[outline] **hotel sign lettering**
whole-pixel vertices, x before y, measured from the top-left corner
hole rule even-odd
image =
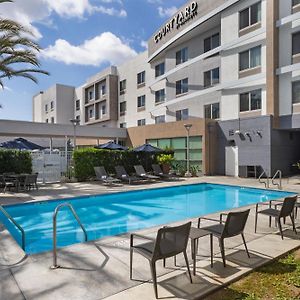
[[[166,24],[162,27],[154,37],[155,44],[156,43],[157,43],[164,38],[163,37],[167,35],[167,34],[175,29],[178,29],[183,25],[192,19],[197,15],[198,8],[198,4],[196,1],[192,1],[183,11],[181,11],[177,14]]]

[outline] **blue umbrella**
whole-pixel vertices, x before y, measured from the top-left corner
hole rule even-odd
[[[137,147],[132,150],[135,152],[139,152],[156,153],[163,152],[163,150],[159,148],[155,147],[150,144],[144,144],[144,145]]]
[[[0,146],[2,148],[10,149],[23,150],[42,150],[46,148],[31,142],[23,138],[18,138],[13,140],[1,143]]]
[[[100,149],[115,150],[127,150],[128,148],[124,146],[118,144],[112,141],[110,141],[106,143],[95,147],[96,149]]]

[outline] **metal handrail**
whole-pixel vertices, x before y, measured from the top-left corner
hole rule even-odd
[[[281,170],[277,170],[275,174],[272,178],[272,184],[279,187],[277,188],[281,190],[282,188],[282,172]],[[277,176],[278,175],[279,175],[278,180],[279,178],[279,183],[276,183],[275,180]]]
[[[22,237],[22,246],[21,246],[24,251],[25,251],[25,232],[24,230],[14,219],[3,207],[4,206],[0,205],[0,209],[5,216],[21,231]]]
[[[270,188],[269,187],[269,178],[265,171],[263,171],[259,177],[258,179],[259,183],[263,183],[264,184],[266,189]],[[267,179],[266,181],[262,181],[261,179],[263,175],[266,175]]]
[[[60,267],[61,266],[57,265],[57,216],[60,209],[64,207],[68,207],[71,211],[74,217],[80,226],[84,234],[85,240],[86,242],[88,239],[87,232],[79,218],[75,211],[73,207],[70,203],[62,203],[56,207],[53,216],[53,266],[50,268],[55,269],[56,269]]]

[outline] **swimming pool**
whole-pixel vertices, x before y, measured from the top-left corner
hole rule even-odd
[[[292,195],[292,193],[240,187],[205,183],[134,191],[58,200],[37,202],[17,205],[9,205],[5,206],[6,211],[21,225],[25,232],[26,242],[25,252],[31,254],[52,250],[52,219],[54,210],[58,204],[69,202],[74,208],[87,231],[89,241],[108,236],[112,236],[141,229],[147,228],[200,216],[216,212],[244,206],[273,199],[277,199]],[[83,233],[68,208],[64,208],[58,214],[57,224],[58,248],[83,241]],[[21,245],[21,233],[0,211],[0,220],[6,227],[17,242]]]

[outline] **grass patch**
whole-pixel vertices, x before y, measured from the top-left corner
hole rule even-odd
[[[300,250],[297,251],[258,269],[242,279],[206,298],[209,300],[235,300],[239,299],[248,300],[285,300],[300,299]]]

